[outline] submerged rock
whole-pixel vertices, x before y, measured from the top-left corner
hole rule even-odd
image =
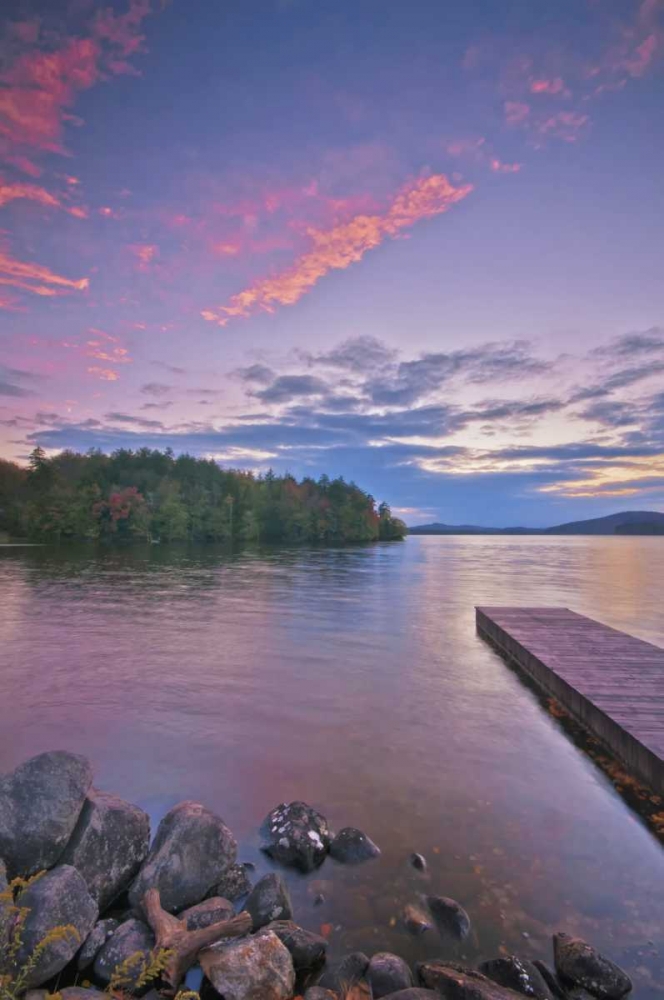
[[[73,865],[85,879],[91,894],[103,912],[116,897],[128,887],[148,853],[150,834],[150,821],[146,812],[114,795],[92,790],[88,795],[71,838],[61,858],[61,862]]]
[[[62,970],[74,956],[93,929],[98,916],[98,908],[89,893],[84,880],[74,867],[62,865],[38,878],[21,893],[18,905],[27,911],[20,935],[21,944],[17,954],[17,967],[23,967],[31,960],[35,963],[26,981],[27,988],[39,986]],[[60,929],[69,928],[73,929],[72,934]],[[48,944],[42,947],[44,941],[50,937]]]
[[[320,866],[324,860],[330,845],[330,834],[326,819],[320,814],[303,802],[293,802],[289,804],[283,803],[271,811],[265,819],[261,827],[262,849],[275,860],[287,866],[295,867],[306,873]]]
[[[393,953],[382,952],[372,955],[366,976],[370,986],[374,1000],[378,1000],[396,992],[405,990],[413,985],[413,977],[409,966],[403,959]]]
[[[444,936],[450,936],[460,941],[465,939],[469,934],[471,925],[469,916],[460,904],[451,898],[441,896],[429,895],[425,897],[427,905],[439,932]]]
[[[246,865],[242,864],[234,864],[229,867],[220,880],[213,888],[212,895],[225,898],[234,902],[245,896],[251,891],[252,883],[248,877]]]
[[[226,1000],[287,1000],[292,997],[295,983],[295,971],[289,951],[273,932],[267,930],[257,935],[219,944],[202,952],[200,956],[201,965],[205,974],[219,994]]]
[[[625,972],[582,939],[558,932],[554,937],[554,960],[556,971],[561,979],[584,989],[600,1000],[619,1000],[632,989],[632,982]]]
[[[354,952],[348,954],[337,963],[325,970],[318,983],[319,986],[337,993],[341,992],[342,988],[352,986],[365,979],[370,963],[368,956],[361,952]]]
[[[96,956],[106,942],[112,935],[119,925],[118,919],[108,918],[97,922],[88,936],[79,952],[77,959],[77,967],[79,971],[83,971],[93,963]]]
[[[266,929],[276,934],[290,952],[294,966],[297,971],[315,968],[325,960],[328,944],[325,938],[301,927],[289,920],[277,920],[268,924]]]
[[[212,924],[228,920],[234,915],[234,908],[232,903],[227,899],[220,897],[212,897],[181,912],[178,917],[185,922],[188,930],[193,930],[206,927]]]
[[[561,985],[555,973],[546,963],[539,959],[535,959],[532,964],[537,968],[548,987],[552,995],[558,1000],[567,1000],[567,994]]]
[[[248,911],[252,918],[254,931],[275,920],[290,920],[293,916],[291,900],[283,879],[277,873],[270,873],[258,881],[245,901],[244,909]]]
[[[440,998],[440,994],[435,991],[417,987],[412,987],[388,995],[384,1000],[434,1000],[434,998]]]
[[[520,994],[498,984],[477,971],[465,968],[456,964],[437,960],[418,963],[416,968],[418,979],[422,985],[437,992],[444,997],[456,1000],[518,1000]]]
[[[418,870],[423,872],[427,870],[427,864],[426,860],[423,855],[415,852],[410,855],[409,861],[412,867]]]
[[[155,945],[155,938],[150,928],[143,921],[132,918],[121,924],[98,953],[94,963],[94,975],[105,984],[108,984],[117,968],[130,957],[139,953],[148,958],[151,951]],[[141,962],[135,962],[128,971],[127,980],[123,987],[129,990],[134,988],[141,972]]]
[[[356,828],[346,827],[335,836],[330,845],[330,855],[336,860],[344,863],[355,864],[369,860],[380,855],[380,848],[365,834]]]
[[[231,832],[220,818],[198,803],[187,801],[174,806],[160,822],[152,847],[130,890],[129,900],[134,912],[142,912],[142,901],[146,891],[151,888],[159,889],[162,907],[169,912],[176,912],[200,902],[221,879],[229,867],[235,862],[237,846]]]
[[[29,875],[54,866],[59,859],[76,825],[92,781],[92,768],[86,758],[63,751],[54,751],[41,754],[26,761],[10,774],[0,779],[0,856],[4,861],[10,878],[20,875]]]
[[[420,907],[414,904],[408,904],[403,911],[402,917],[405,925],[409,932],[415,935],[422,934],[433,926],[431,920],[426,912]]]
[[[546,981],[537,967],[532,962],[512,956],[483,961],[478,967],[478,971],[499,985],[504,986],[535,1000],[553,1000],[553,995]]]

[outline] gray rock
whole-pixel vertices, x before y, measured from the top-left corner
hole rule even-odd
[[[28,962],[50,933],[54,932],[56,928],[71,927],[76,933],[63,933],[53,940],[42,949],[26,982],[28,988],[40,986],[63,969],[74,956],[93,928],[98,916],[98,908],[89,893],[84,879],[72,866],[61,865],[38,878],[21,893],[18,905],[27,912],[21,935],[22,942],[17,954],[17,966],[22,967]]]
[[[302,801],[288,804],[283,803],[271,811],[263,822],[261,829],[262,849],[274,859],[284,865],[298,868],[304,872],[309,872],[321,865],[330,847],[330,835],[326,819]]]
[[[448,936],[460,941],[465,939],[469,934],[471,925],[469,916],[460,904],[451,898],[441,896],[427,895],[426,902],[435,924],[441,936]]]
[[[92,790],[87,797],[74,832],[61,857],[61,862],[75,866],[86,880],[90,893],[97,902],[102,913],[114,899],[128,887],[148,853],[150,836],[150,821],[146,812],[114,795]]]
[[[420,907],[413,904],[408,904],[403,911],[402,917],[405,925],[409,932],[414,935],[419,935],[432,928],[432,923],[427,913]]]
[[[337,994],[324,988],[318,986],[314,986],[307,989],[304,994],[304,1000],[338,1000]]]
[[[59,996],[64,1000],[107,1000],[107,994],[93,988],[70,987],[66,987],[58,991]]]
[[[119,926],[97,955],[94,964],[94,975],[105,984],[108,984],[117,968],[126,960],[137,953],[141,953],[147,958],[155,945],[155,938],[148,925],[139,920],[132,918]],[[141,972],[141,963],[132,964],[125,987],[130,990],[134,987]]]
[[[380,848],[365,834],[356,828],[348,827],[342,829],[334,838],[330,845],[330,855],[336,860],[344,863],[355,864],[369,860],[380,855]]]
[[[221,879],[226,871],[236,860],[236,842],[228,828],[220,818],[198,803],[185,801],[173,807],[160,823],[151,849],[130,890],[129,897],[130,904],[135,912],[142,912],[142,902],[145,892],[150,888],[158,888],[162,907],[169,912],[176,912],[200,902]]]
[[[7,873],[6,872],[6,867],[1,858],[0,861],[0,893],[7,889],[8,885]]]
[[[241,864],[234,864],[229,867],[213,890],[212,894],[236,902],[244,897],[251,891],[252,883],[248,877],[245,865]]]
[[[366,978],[370,962],[369,958],[363,952],[354,952],[348,954],[337,963],[325,970],[318,983],[319,986],[337,993],[341,992],[342,988],[354,985]]]
[[[234,914],[233,904],[227,899],[220,897],[212,897],[181,912],[178,917],[185,922],[188,930],[194,930],[209,926],[216,923],[230,919]]]
[[[567,1000],[567,994],[559,982],[555,973],[546,963],[536,958],[533,963],[540,973],[547,985],[552,995],[558,1000]]]
[[[261,934],[219,944],[202,952],[200,958],[203,971],[218,993],[226,1000],[288,1000],[294,995],[295,973],[290,953],[274,933],[266,931]]]
[[[386,952],[381,952],[373,955],[371,959],[366,977],[371,987],[373,999],[377,1000],[390,994],[407,989],[413,985],[413,978],[409,965],[397,955]]]
[[[79,952],[77,959],[77,967],[80,972],[92,965],[97,954],[119,925],[118,921],[112,918],[108,918],[97,922],[88,936]]]
[[[84,757],[62,751],[52,751],[29,759],[10,774],[0,779],[0,856],[4,861],[10,878],[20,875],[29,875],[54,866],[60,857],[75,827],[92,781],[92,768]]]
[[[275,873],[269,873],[259,880],[253,888],[245,902],[244,909],[248,911],[252,918],[254,931],[275,920],[290,920],[293,915],[291,900],[287,889],[281,877]]]
[[[440,998],[440,994],[435,991],[422,988],[413,987],[396,992],[385,997],[384,1000],[434,1000],[434,998]]]
[[[426,860],[422,854],[414,852],[410,856],[409,860],[411,865],[416,869],[423,872],[427,870],[427,864]]]
[[[485,961],[478,966],[478,971],[499,985],[504,986],[535,1000],[553,1000],[553,996],[546,982],[538,968],[530,961],[513,956],[508,956]]]
[[[583,988],[601,1000],[619,1000],[632,989],[632,982],[625,972],[582,939],[558,932],[554,937],[554,961],[557,974],[563,980]]]
[[[266,929],[275,933],[290,952],[296,971],[315,968],[325,960],[328,944],[325,938],[301,927],[289,920],[277,920],[267,925]]]
[[[475,970],[465,968],[454,963],[437,960],[418,963],[416,967],[417,978],[425,988],[434,990],[444,997],[456,1000],[517,1000],[522,995],[496,983]]]

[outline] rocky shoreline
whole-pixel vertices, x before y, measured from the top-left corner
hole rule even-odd
[[[0,1000],[42,1000],[55,993],[63,1000],[100,1000],[105,996],[150,996],[150,1000],[181,994],[183,1000],[196,1000],[198,993],[186,989],[187,973],[202,969],[201,997],[208,1000],[359,1000],[516,1000],[524,996],[542,1000],[593,997],[603,1000],[619,1000],[633,988],[627,974],[583,940],[560,933],[553,937],[553,964],[502,955],[472,969],[440,957],[418,963],[413,970],[398,954],[352,952],[334,964],[326,961],[327,939],[296,924],[285,877],[273,872],[251,884],[251,865],[237,863],[237,842],[222,819],[197,802],[180,802],[163,817],[151,842],[149,818],[140,808],[93,787],[93,771],[87,759],[61,750],[34,757],[0,780]],[[344,864],[362,864],[381,854],[379,848],[364,832],[347,826],[334,836],[325,818],[303,802],[277,805],[265,819],[260,829],[262,849],[279,865],[306,873],[319,869],[328,855]],[[439,894],[403,901],[403,933],[430,933],[432,952],[450,952],[471,933],[471,918],[460,903]],[[419,871],[426,869],[426,858],[414,853],[409,862]]]

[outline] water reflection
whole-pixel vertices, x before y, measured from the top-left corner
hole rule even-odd
[[[562,604],[664,645],[659,599],[664,581],[664,538],[410,538],[405,544],[330,551],[279,550],[235,553],[155,547],[110,552],[0,549],[0,677],[0,769],[43,749],[65,747],[91,756],[101,785],[140,803],[156,818],[181,798],[198,798],[221,813],[242,841],[242,858],[269,867],[257,850],[256,827],[276,801],[302,797],[326,813],[333,824],[363,826],[384,850],[378,863],[347,870],[330,861],[309,879],[290,876],[298,920],[312,929],[332,924],[331,953],[349,948],[392,949],[413,960],[443,952],[436,939],[411,939],[395,921],[403,905],[427,889],[456,897],[470,910],[476,929],[464,952],[473,961],[504,949],[547,958],[553,929],[580,931],[627,965],[636,977],[638,997],[660,997],[661,958],[649,941],[661,941],[664,914],[662,850],[583,754],[566,738],[531,693],[474,634],[475,603]],[[412,849],[426,854],[431,868],[425,877],[405,863]],[[323,907],[312,907],[319,890],[327,897]]]

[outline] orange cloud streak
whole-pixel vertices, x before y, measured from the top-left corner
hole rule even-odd
[[[88,213],[85,208],[78,206],[69,206],[63,203],[59,198],[40,186],[24,182],[10,183],[3,183],[0,178],[0,207],[14,200],[23,199],[33,201],[47,207],[59,208],[78,218],[86,218]]]
[[[87,289],[89,285],[89,278],[73,280],[57,274],[42,265],[19,261],[14,259],[4,252],[0,251],[0,284],[19,288],[41,296],[54,296],[58,294],[64,294],[65,290],[74,290],[81,291]]]
[[[387,238],[392,238],[422,219],[430,218],[445,212],[454,204],[466,197],[474,189],[471,184],[454,186],[445,175],[438,174],[419,180],[401,189],[384,215],[357,215],[347,222],[326,230],[308,229],[307,233],[313,244],[312,249],[301,255],[291,267],[271,278],[263,279],[232,297],[228,305],[202,311],[203,318],[224,327],[233,318],[246,317],[259,312],[274,312],[279,305],[293,305],[330,271],[344,269],[361,260],[366,252],[376,247]]]

